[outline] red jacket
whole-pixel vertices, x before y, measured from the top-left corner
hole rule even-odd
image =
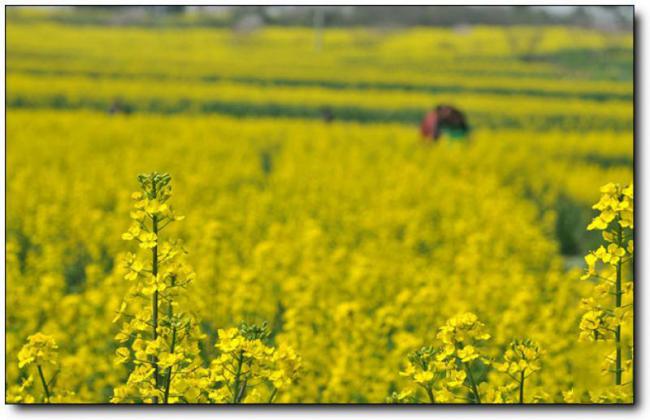
[[[437,112],[434,109],[426,114],[421,123],[421,133],[424,138],[429,138],[436,139],[439,137],[438,118]]]

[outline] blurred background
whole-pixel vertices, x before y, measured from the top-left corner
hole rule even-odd
[[[320,23],[330,26],[366,26],[394,28],[413,26],[499,25],[568,25],[612,31],[631,31],[634,9],[630,6],[400,6],[180,6],[73,6],[31,7],[56,15],[55,20],[66,22],[79,22],[114,25],[148,25],[157,26],[174,25],[239,26],[247,23],[251,26],[276,25],[307,26]]]
[[[342,123],[391,124],[413,134],[413,144],[440,140],[437,133],[447,133],[442,137],[463,139],[519,137],[551,147],[549,138],[568,136],[603,139],[590,147],[587,142],[552,150],[570,164],[586,165],[594,180],[601,172],[631,175],[633,120],[633,8],[629,6],[78,6],[7,7],[7,105],[10,113],[35,114],[31,121],[47,110],[74,112],[90,111],[111,117],[134,115],[223,116],[248,119],[247,124],[256,124],[256,119],[275,118],[279,129],[290,122],[312,121],[335,126]],[[551,204],[538,205],[558,212],[556,232],[563,254],[578,258],[596,238],[580,227],[596,194],[568,176],[557,176],[553,188],[537,179],[526,184],[527,192],[538,204],[548,201],[548,190],[556,190]],[[269,146],[259,151],[262,173],[267,173],[279,147]],[[516,146],[492,139],[489,144],[514,155]],[[455,121],[437,114],[437,106],[454,112]]]

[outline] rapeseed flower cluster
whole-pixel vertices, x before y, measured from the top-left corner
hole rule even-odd
[[[603,244],[585,256],[587,270],[581,279],[592,281],[593,291],[591,296],[583,299],[581,305],[584,311],[580,323],[580,339],[587,341],[598,341],[613,342],[614,351],[608,351],[603,360],[601,370],[604,375],[612,375],[614,379],[614,387],[598,394],[592,392],[592,399],[596,402],[618,402],[630,399],[633,361],[632,327],[633,305],[633,281],[630,268],[634,255],[634,197],[633,184],[625,185],[610,183],[601,188],[601,198],[592,208],[598,211],[587,229],[601,231]]]
[[[429,403],[460,403],[464,402],[481,403],[524,403],[524,383],[529,376],[541,369],[541,349],[529,339],[511,341],[501,361],[495,361],[481,354],[480,347],[485,345],[490,338],[485,326],[474,313],[467,312],[451,318],[438,331],[437,338],[440,343],[438,347],[426,346],[408,355],[408,361],[404,370],[399,374],[408,378],[424,391]],[[400,392],[395,391],[386,400],[391,403],[417,403],[422,402],[418,395],[417,389],[407,388]],[[479,380],[479,374],[486,380],[486,371],[493,366],[500,372],[506,373],[515,383],[503,384],[498,382],[494,384]],[[515,390],[519,392],[517,401],[511,396]]]
[[[185,249],[176,240],[162,241],[162,232],[170,224],[185,217],[176,215],[168,201],[171,197],[171,178],[169,174],[153,173],[138,176],[142,191],[133,194],[134,208],[130,217],[135,221],[121,239],[139,242],[140,254],[127,254],[125,260],[126,278],[132,285],[113,322],[126,318],[115,338],[122,345],[115,350],[115,365],[127,365],[130,371],[125,383],[115,388],[111,402],[190,403],[210,402],[227,403],[258,402],[261,397],[258,388],[263,382],[269,385],[268,402],[272,402],[279,391],[287,387],[296,379],[300,366],[300,358],[291,347],[278,349],[264,343],[270,333],[266,323],[261,326],[244,324],[239,328],[221,329],[217,331],[216,347],[218,354],[208,368],[202,361],[200,345],[206,338],[196,319],[187,308],[192,304],[187,298],[187,289],[196,276],[184,260]]]
[[[47,381],[44,371],[47,367],[52,368],[57,366],[58,352],[57,354],[58,347],[53,337],[47,335],[39,332],[28,337],[27,342],[21,349],[18,354],[18,365],[21,369],[26,368],[32,365],[35,366],[42,388],[43,394],[42,402],[48,403],[52,402],[53,393],[51,381],[57,376],[55,371]],[[19,387],[8,390],[9,396],[8,400],[14,402],[34,402],[37,400],[33,396],[25,392],[26,388],[33,383],[33,378],[30,374]],[[15,395],[11,395],[17,392]]]
[[[410,354],[409,353],[407,365],[400,375],[407,377],[424,390],[430,403],[453,401],[455,397],[454,392],[464,383],[466,376],[465,372],[461,370],[457,370],[454,362],[441,356],[438,349],[429,346],[425,346]],[[413,389],[407,389],[401,393],[393,393],[388,399],[389,402],[401,403],[406,402],[414,402],[415,393]]]
[[[122,321],[122,326],[115,338],[122,345],[115,350],[115,365],[126,364],[130,372],[125,384],[115,387],[112,402],[188,403],[201,401],[199,391],[207,385],[207,373],[201,362],[198,343],[204,336],[192,315],[182,310],[187,301],[184,295],[186,290],[196,276],[184,260],[185,251],[180,242],[173,240],[162,241],[163,230],[170,224],[184,218],[175,214],[169,201],[172,195],[171,178],[168,174],[154,172],[137,176],[142,190],[132,194],[133,208],[130,214],[133,221],[128,231],[122,235],[122,239],[137,242],[140,250],[137,254],[129,253],[125,257],[126,280],[132,285],[112,322]]]
[[[238,328],[223,329],[218,331],[219,340],[215,345],[220,355],[212,361],[210,367],[210,381],[213,385],[208,395],[211,402],[218,403],[267,402],[272,403],[280,392],[290,386],[297,380],[301,363],[300,358],[292,348],[279,349],[269,346],[266,342],[270,333],[266,323],[260,326],[243,324]]]
[[[515,338],[504,355],[504,359],[502,363],[494,364],[497,370],[506,374],[516,383],[519,394],[518,402],[521,404],[525,403],[524,397],[525,383],[527,378],[541,369],[541,357],[543,352],[538,345],[529,339],[519,340]]]

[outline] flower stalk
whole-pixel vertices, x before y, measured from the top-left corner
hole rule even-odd
[[[48,403],[50,402],[50,391],[46,380],[45,379],[42,368],[40,364],[37,364],[37,369],[42,385],[45,395],[45,402]]]
[[[617,386],[622,384],[622,362],[621,339],[621,324],[619,321],[616,326],[615,335],[616,354],[615,371],[615,383]],[[622,305],[622,259],[619,259],[616,266],[616,277],[615,306],[618,310]],[[619,247],[623,247],[623,232],[620,223],[620,220],[617,220],[619,223],[617,223],[617,242]],[[620,219],[620,217],[616,218]]]
[[[603,366],[604,373],[614,373],[614,386],[621,388],[623,382],[622,325],[631,314],[632,303],[624,304],[624,297],[631,301],[632,284],[624,281],[623,266],[633,259],[634,245],[633,236],[634,222],[633,185],[626,186],[610,183],[601,188],[601,199],[592,207],[599,211],[587,228],[589,230],[601,230],[604,244],[585,256],[587,271],[581,279],[595,279],[594,296],[583,300],[583,306],[586,311],[583,315],[580,324],[580,339],[592,341],[613,341],[615,348],[613,352],[606,356]],[[614,295],[613,308],[611,300],[610,295]],[[597,268],[598,262],[602,263],[602,268]],[[617,397],[612,398],[617,401],[621,399]]]
[[[474,398],[474,402],[478,404],[481,404],[481,400],[479,392],[475,381],[468,363],[463,362],[463,365],[471,386],[472,393]]]

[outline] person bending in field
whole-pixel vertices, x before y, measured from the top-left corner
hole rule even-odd
[[[448,131],[452,137],[456,138],[460,137],[465,138],[470,130],[464,115],[460,110],[448,105],[438,105],[436,108],[428,112],[424,117],[421,123],[421,133],[423,138],[428,141],[438,141],[443,131]]]
[[[125,104],[118,98],[119,99],[114,99],[111,104],[107,111],[108,115],[114,115],[122,113],[125,114],[130,114],[131,110],[129,106]]]
[[[331,108],[327,106],[321,108],[321,116],[323,121],[328,124],[334,121],[335,117],[333,112]]]

